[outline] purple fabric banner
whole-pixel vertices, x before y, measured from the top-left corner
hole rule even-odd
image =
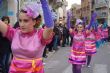
[[[49,10],[49,6],[47,0],[40,0],[42,5],[43,13],[44,15],[44,19],[46,27],[50,27],[49,28],[54,26],[53,18],[52,17],[52,13],[50,9]]]
[[[67,13],[67,28],[70,29],[71,27],[70,18],[71,20],[71,15],[69,11]]]
[[[89,26],[88,24],[88,29],[92,28],[90,27],[96,24],[93,23],[97,20],[96,19],[97,15],[96,12],[93,12],[91,18]]]

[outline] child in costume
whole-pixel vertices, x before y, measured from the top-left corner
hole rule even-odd
[[[94,31],[93,31],[89,29],[90,30],[84,30],[84,26],[81,20],[77,20],[76,22],[77,26],[76,27],[76,32],[74,28],[74,30],[70,29],[71,36],[72,35],[74,35],[73,40],[74,43],[73,44],[71,49],[71,53],[69,57],[69,62],[72,64],[73,68],[73,73],[81,73],[81,71],[82,65],[86,64],[86,58],[87,60],[88,58],[87,63],[88,68],[91,60],[92,53],[93,54],[97,53],[96,52],[96,48],[95,41],[96,41]]]
[[[74,42],[71,48],[71,52],[69,57],[69,61],[72,65],[72,67],[73,73],[81,73],[81,69],[82,65],[86,63],[86,59],[85,46],[85,35],[84,30],[83,32],[84,27],[81,20],[79,18],[76,22],[76,24],[77,24],[75,28],[76,28],[76,32],[74,28],[74,30],[70,28],[70,33],[73,37],[74,34],[73,41]]]
[[[90,64],[92,56],[93,55],[96,53],[96,43],[95,32],[93,28],[92,27],[89,31],[87,28],[86,33],[85,45],[85,49],[87,57],[87,67],[90,67]]]
[[[84,32],[86,32],[85,43],[85,50],[87,57],[87,67],[90,67],[90,63],[91,61],[92,55],[96,53],[96,36],[97,32],[96,34],[97,30],[98,23],[96,19],[97,15],[95,12],[93,12],[91,18],[90,23],[87,27],[86,31]],[[100,36],[100,34],[97,35]]]
[[[13,59],[12,59],[10,68],[9,73],[44,73],[44,69],[42,61],[42,56],[44,49],[45,45],[50,42],[53,34],[52,35],[53,31],[53,25],[54,27],[53,23],[52,18],[49,12],[50,12],[48,6],[47,1],[45,0],[41,0],[42,6],[44,10],[43,9],[45,20],[45,24],[47,28],[43,30],[41,29],[35,29],[34,27],[36,24],[36,20],[37,22],[36,18],[40,15],[38,14],[40,13],[36,12],[37,7],[31,4],[25,5],[21,10],[19,16],[19,22],[20,28],[16,29],[12,28],[11,27],[6,25],[5,23],[0,20],[0,32],[5,36],[12,42],[11,46],[13,55]],[[43,6],[47,6],[45,8],[45,10]],[[47,18],[49,19],[46,19]]]

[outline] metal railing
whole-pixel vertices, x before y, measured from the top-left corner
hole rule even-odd
[[[106,7],[107,7],[107,4],[105,2],[101,2],[97,4],[95,4],[95,8]]]

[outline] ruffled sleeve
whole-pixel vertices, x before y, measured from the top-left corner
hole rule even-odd
[[[15,33],[15,29],[9,26],[8,25],[8,29],[5,36],[6,36],[11,42]]]
[[[54,33],[50,34],[51,35],[47,38],[49,39],[44,39],[43,37],[43,33],[44,29],[40,29],[39,31],[38,29],[38,36],[43,46],[44,45],[49,44],[52,40]]]

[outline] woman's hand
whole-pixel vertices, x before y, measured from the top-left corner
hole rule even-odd
[[[69,32],[72,33],[73,31],[72,27],[71,29],[70,27]]]
[[[0,32],[1,32],[3,36],[5,36],[7,31],[8,27],[4,22],[0,20]]]
[[[50,38],[53,34],[53,28],[45,28],[43,32],[43,38],[45,39],[49,39],[49,36]]]

